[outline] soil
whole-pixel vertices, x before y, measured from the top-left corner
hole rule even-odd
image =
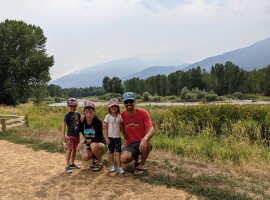
[[[181,190],[148,184],[139,180],[135,175],[128,173],[121,175],[117,173],[109,173],[107,168],[103,168],[100,172],[92,172],[89,167],[89,163],[78,160],[77,162],[82,168],[78,170],[73,170],[72,174],[67,174],[64,170],[65,163],[63,154],[57,153],[49,153],[45,151],[35,151],[24,145],[14,144],[0,139],[0,144],[1,148],[0,155],[1,166],[0,171],[0,199],[87,199],[119,199],[130,199],[134,200],[139,199],[150,200],[161,199],[197,199],[197,197]]]

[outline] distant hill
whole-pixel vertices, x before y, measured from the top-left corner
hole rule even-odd
[[[145,79],[151,76],[162,74],[167,75],[175,71],[180,70],[186,71],[192,68],[199,66],[203,69],[205,69],[209,72],[216,63],[220,63],[224,64],[228,61],[230,61],[242,68],[249,71],[255,69],[259,69],[268,66],[270,63],[270,38],[266,39],[258,42],[250,46],[225,53],[224,54],[211,57],[208,58],[190,65],[170,66],[169,67],[163,66],[156,66],[148,67],[150,66],[139,59],[140,58],[135,57],[124,59],[116,60],[93,66],[80,70],[74,72],[62,77],[52,81],[48,83],[58,85],[64,88],[77,87],[75,88],[83,87],[98,86],[102,86],[102,81],[105,76],[111,77],[115,76],[119,77],[122,81],[137,77],[141,79]]]
[[[182,70],[186,71],[192,68],[199,66],[203,69],[204,69],[209,72],[210,71],[212,66],[213,66],[217,63],[224,64],[228,61],[232,62],[241,68],[246,69],[244,70],[250,71],[256,68],[257,69],[263,68],[269,65],[270,63],[270,38],[266,39],[258,42],[250,46],[232,51],[224,53],[224,54],[211,57],[208,58],[190,65]]]
[[[116,60],[97,65],[79,70],[52,81],[48,84],[53,84],[61,86],[63,88],[69,88],[74,87],[78,88],[83,87],[98,86],[102,86],[102,81],[105,76],[107,76],[111,78],[114,76],[121,77],[127,76],[133,73],[139,72],[147,67],[147,64],[142,61],[138,58],[134,57],[131,58]]]
[[[188,65],[189,64],[182,64],[184,65],[176,66],[167,66],[169,67],[163,66],[153,66],[139,72],[126,76],[122,78],[123,82],[125,80],[132,79],[133,77],[137,77],[141,79],[147,79],[149,77],[154,76],[159,74],[166,75],[170,74],[171,73],[182,69]]]

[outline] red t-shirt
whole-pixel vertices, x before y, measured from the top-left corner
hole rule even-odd
[[[130,144],[136,142],[140,142],[142,138],[146,135],[147,132],[150,127],[153,127],[153,125],[149,115],[148,112],[142,109],[135,109],[135,114],[132,116],[128,116],[127,111],[123,111],[121,114],[121,115],[123,119],[123,127],[125,131],[126,135],[126,144]]]

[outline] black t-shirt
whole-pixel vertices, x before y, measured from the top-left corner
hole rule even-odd
[[[93,119],[91,124],[87,124],[86,119],[86,117],[83,122],[84,123],[80,123],[80,132],[82,132],[86,140],[87,139],[91,139],[92,142],[100,142],[106,144],[106,141],[103,134],[102,121],[98,118],[95,116]]]
[[[79,135],[80,130],[79,127],[79,123],[81,116],[78,112],[70,112],[66,113],[66,114],[64,118],[64,121],[67,125],[67,135],[70,136],[74,136],[78,137]]]

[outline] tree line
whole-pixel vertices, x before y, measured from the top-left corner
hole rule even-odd
[[[152,76],[146,79],[141,79],[136,77],[123,81],[118,77],[109,78],[108,76],[104,77],[101,87],[77,88],[63,89],[59,86],[49,86],[50,96],[59,96],[63,95],[80,97],[91,96],[98,96],[107,93],[119,93],[121,94],[125,91],[132,91],[141,95],[146,92],[151,95],[164,96],[183,96],[186,90],[204,91],[216,94],[220,96],[232,94],[238,92],[245,94],[262,94],[266,96],[270,96],[270,65],[264,68],[257,70],[247,71],[229,61],[224,64],[215,64],[208,73],[205,69],[201,70],[200,66],[191,69],[187,71],[180,70],[169,74],[168,76],[164,75],[160,75]],[[52,92],[52,88],[58,88],[58,93]]]
[[[247,71],[241,68],[233,63],[229,61],[224,64],[216,64],[212,66],[210,72],[200,68],[200,66],[191,69],[187,71],[180,70],[172,73],[167,76],[165,75],[158,75],[150,77],[144,80],[137,78],[133,78],[124,82],[124,87],[126,91],[133,91],[137,93],[141,94],[146,91],[153,95],[163,96],[167,96],[174,95],[178,96],[181,94],[181,90],[185,87],[190,90],[196,88],[200,90],[211,91],[219,95],[225,95],[232,94],[236,92],[248,93],[257,94],[259,93],[269,97],[270,93],[270,65],[264,68],[257,70]]]

